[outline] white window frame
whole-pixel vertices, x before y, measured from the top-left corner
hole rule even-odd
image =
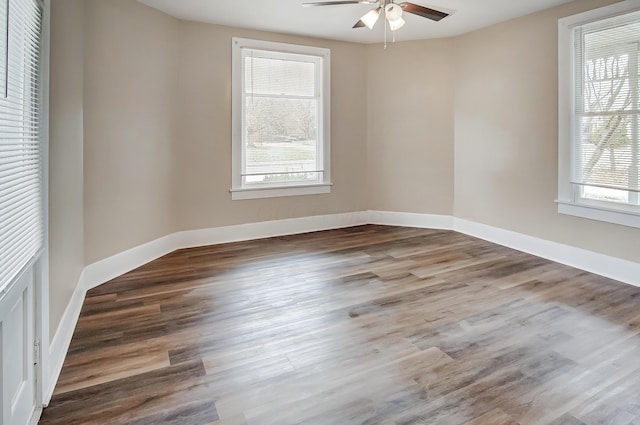
[[[330,120],[331,116],[330,109],[331,102],[330,95],[330,49],[239,38],[233,37],[232,42],[232,186],[230,190],[233,200],[255,199],[288,196],[322,194],[331,193],[331,162],[330,141],[331,131]],[[298,182],[287,184],[257,185],[243,185],[242,168],[244,151],[243,144],[243,114],[242,110],[243,96],[243,81],[244,77],[242,55],[242,49],[254,49],[279,53],[304,55],[318,57],[321,63],[318,81],[320,92],[319,134],[318,141],[321,147],[321,161],[323,165],[323,174],[322,182],[307,184]]]
[[[571,146],[573,142],[575,124],[575,89],[574,78],[575,74],[573,28],[577,26],[640,10],[640,0],[626,0],[614,4],[564,18],[558,21],[559,98],[559,128],[558,185],[558,213],[633,227],[640,228],[640,206],[587,199],[581,197],[581,188],[577,185],[571,183]]]

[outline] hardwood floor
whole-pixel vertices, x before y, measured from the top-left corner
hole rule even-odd
[[[640,425],[640,289],[454,232],[377,226],[361,227],[177,251],[90,291],[86,300],[51,405],[44,410],[40,424],[322,425],[491,424],[591,424]]]

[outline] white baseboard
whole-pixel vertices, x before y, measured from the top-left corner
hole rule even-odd
[[[82,308],[86,293],[84,278],[85,274],[84,269],[80,276],[79,281],[66,308],[53,339],[50,344],[48,355],[49,372],[43,396],[43,405],[47,406],[51,399],[67,353],[69,348],[74,331]]]
[[[29,425],[37,425],[41,417],[42,411],[42,407],[35,407],[32,413],[31,417],[29,421]]]
[[[506,230],[445,215],[438,215],[376,211],[357,212],[254,223],[188,231],[174,233],[128,250],[85,267],[49,348],[50,378],[44,398],[45,406],[49,403],[68,350],[87,290],[92,288],[178,249],[318,231],[370,224],[453,230],[554,261],[640,287],[640,264]]]
[[[640,287],[640,264],[515,232],[445,215],[440,215],[377,211],[358,212],[270,221],[179,232],[171,234],[89,265],[84,270],[83,289],[88,290],[171,252],[178,249],[301,233],[347,227],[365,224],[374,224],[437,229],[453,230],[587,271]]]
[[[175,249],[187,248],[265,238],[342,228],[367,224],[367,212],[352,212],[329,215],[305,217],[237,225],[180,232],[173,234]]]
[[[452,230],[454,222],[453,217],[448,215],[438,215],[396,212],[378,211],[367,211],[367,223],[372,224],[411,227],[437,229]]]
[[[86,291],[117,277],[171,252],[177,249],[175,241],[175,233],[174,233],[127,250],[89,265],[84,268],[83,273],[84,277],[83,282],[83,289]]]
[[[454,218],[454,230],[459,232],[521,251],[559,263],[563,264],[626,283],[631,285],[640,287],[640,263],[630,261],[570,246],[503,229],[482,224],[462,219]]]
[[[606,277],[635,286],[640,287],[640,263],[633,262],[567,245],[467,220],[456,218],[452,216],[374,211],[368,211],[368,223],[373,224],[452,230],[495,243],[553,261]]]
[[[133,248],[84,267],[84,289],[89,290],[114,278],[178,249],[272,237],[348,227],[367,224],[367,212],[352,212],[339,214],[305,217],[228,226],[206,229],[177,232]]]

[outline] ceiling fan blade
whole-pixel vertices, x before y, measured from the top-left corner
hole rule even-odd
[[[413,14],[436,21],[438,21],[450,15],[447,13],[443,12],[421,6],[413,3],[407,2],[399,3],[405,12]]]
[[[361,20],[357,20],[359,21],[357,22],[356,23],[352,28],[359,28],[366,27],[365,23]]]
[[[341,0],[339,1],[335,1],[313,2],[304,3],[301,5],[305,7],[326,6],[336,5],[351,4],[374,4],[379,1],[367,0]]]

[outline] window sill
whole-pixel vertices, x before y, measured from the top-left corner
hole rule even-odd
[[[242,200],[281,197],[307,195],[326,194],[331,192],[332,183],[323,183],[323,184],[292,186],[279,186],[231,189],[232,200]]]
[[[594,220],[612,223],[636,228],[640,228],[640,207],[624,205],[620,205],[620,208],[609,207],[598,204],[593,204],[579,203],[557,200],[558,212],[562,214],[571,215]]]

